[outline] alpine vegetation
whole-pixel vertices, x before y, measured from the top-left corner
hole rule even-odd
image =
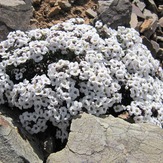
[[[142,40],[137,31],[130,28],[120,27],[116,30],[109,28],[101,23],[100,21],[96,22],[95,27],[85,24],[83,19],[79,18],[74,18],[64,22],[53,26],[49,29],[37,29],[25,32],[19,31],[11,32],[6,40],[0,43],[0,104],[8,103],[10,107],[17,107],[23,112],[19,117],[23,127],[32,134],[43,132],[47,129],[47,121],[58,128],[56,136],[62,140],[68,138],[67,128],[72,118],[82,112],[86,112],[98,116],[113,112],[120,113],[127,110],[129,114],[133,118],[135,122],[147,122],[155,124],[162,127],[163,123],[163,72],[159,61],[153,58],[149,50],[142,44]]]

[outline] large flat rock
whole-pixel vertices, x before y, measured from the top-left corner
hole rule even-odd
[[[42,154],[38,147],[38,144],[34,138],[30,137],[30,136],[27,132],[25,135],[25,132],[18,130],[17,125],[15,125],[16,121],[15,120],[13,124],[13,119],[8,117],[6,113],[5,117],[2,113],[2,111],[4,115],[4,110],[7,114],[7,112],[9,113],[11,109],[9,111],[8,109],[0,105],[0,163],[43,163],[43,159],[44,159]]]
[[[162,152],[163,154],[163,130],[151,124],[131,124],[121,119],[110,116],[105,118],[99,118],[92,115],[82,114],[81,117],[76,119],[72,121],[71,130],[69,137],[68,142],[66,146],[62,151],[55,153],[51,154],[48,158],[46,163],[87,163],[85,162],[94,163],[122,163],[126,162],[131,163],[153,163],[157,162],[158,163],[162,163],[163,157]]]

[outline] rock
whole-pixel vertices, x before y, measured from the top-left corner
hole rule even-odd
[[[97,15],[97,13],[90,8],[86,10],[86,15],[87,15],[91,18],[95,18]]]
[[[57,6],[58,5],[58,1],[52,0],[50,0],[49,3],[51,7],[52,7],[56,5]]]
[[[139,21],[136,28],[134,29],[138,31],[140,30],[140,26],[141,26],[143,22],[141,21]]]
[[[48,27],[52,27],[54,24],[50,22],[50,23],[47,24]]]
[[[140,33],[143,33],[147,38],[151,38],[149,37],[155,32],[157,27],[158,27],[158,20],[156,19],[151,18],[149,17],[148,19],[147,17],[141,25],[140,28]]]
[[[160,48],[157,54],[157,58],[161,60],[160,61],[162,62],[163,65],[163,48]]]
[[[58,6],[54,6],[56,7],[51,8],[47,16],[50,17],[52,17],[59,13],[61,10],[62,9]]]
[[[5,112],[5,117],[1,112],[0,116],[0,160],[4,163],[43,163],[43,156],[41,152],[39,151],[38,146],[35,139],[33,138],[27,133],[22,129],[17,127],[18,123],[14,119],[14,123],[13,124],[13,119],[8,117],[7,114],[12,110],[0,105],[0,111],[3,112]],[[15,114],[16,113],[12,112],[13,115],[13,113]],[[27,141],[29,140],[30,138],[30,141]]]
[[[161,36],[157,36],[157,41],[159,41],[163,42],[163,37]]]
[[[41,1],[42,0],[32,0],[32,4],[35,5],[40,5]]]
[[[9,32],[12,31],[12,30],[7,27],[4,23],[0,23],[0,41],[2,41],[6,39]]]
[[[30,18],[32,15],[32,8],[31,3],[26,3],[22,0],[5,0],[0,0],[0,22],[2,22],[8,27],[15,30],[16,29],[23,30],[27,30],[29,28],[30,22]]]
[[[59,4],[60,8],[66,11],[69,11],[70,10],[72,6],[71,7],[71,3],[70,3],[66,0],[61,0],[63,1],[58,1],[58,6]]]
[[[143,2],[145,1],[138,0],[134,0],[133,3],[133,4],[137,4],[135,5],[141,10],[139,11],[143,11],[146,6],[147,5]]]
[[[142,12],[138,7],[133,4],[132,5],[132,13],[134,13],[139,17],[144,19],[145,17]]]
[[[33,18],[33,19],[30,20],[31,25],[34,24],[39,23],[38,20]]]
[[[156,14],[158,13],[158,10],[154,0],[146,0],[147,8],[151,11]]]
[[[157,55],[158,50],[154,50],[156,49],[154,48],[152,43],[151,42],[147,37],[143,36],[142,37],[143,44],[147,46],[148,50],[150,50],[153,57],[156,58],[156,53]]]
[[[159,24],[163,29],[163,17],[161,18],[160,18],[158,22],[159,22]]]
[[[144,9],[143,14],[146,18],[152,17],[154,20],[158,20],[158,18],[157,14],[153,13],[149,10],[148,9]]]
[[[138,22],[137,15],[134,13],[131,14],[130,27],[132,28],[136,28],[138,24]]]
[[[148,30],[150,28],[153,21],[153,19],[152,18],[148,18],[147,20],[146,18],[140,27],[140,32],[143,33],[143,32]]]
[[[159,45],[156,41],[152,40],[151,41],[152,46],[156,53],[158,52],[160,47],[159,46]]]
[[[96,19],[100,19],[103,23],[108,25],[110,27],[115,29],[119,26],[129,26],[130,18],[131,16],[132,6],[129,0],[121,0],[107,1],[103,0],[104,2],[104,3],[100,3],[102,2],[101,0],[99,5],[100,5],[99,9],[97,10],[98,12],[98,18]]]
[[[163,130],[160,128],[151,124],[131,124],[119,118],[115,118],[111,116],[107,117],[100,118],[85,113],[81,115],[81,117],[73,120],[71,127],[67,145],[63,150],[56,153],[51,154],[47,159],[46,163],[78,163],[76,162],[83,163],[87,162],[92,163],[122,163],[126,162],[133,163],[141,163],[139,162],[146,163],[144,162],[152,163],[156,162],[161,163],[163,159],[163,154],[162,156],[163,148]]]
[[[74,0],[68,0],[69,2],[70,3],[72,4],[76,1]]]
[[[74,3],[78,5],[82,5],[86,4],[89,0],[74,0]]]
[[[110,8],[111,3],[115,0],[100,0],[98,1],[99,7],[98,11],[100,12],[101,11],[102,12],[106,10],[106,8],[107,10],[109,6]]]
[[[158,7],[158,11],[161,12],[163,11],[163,5],[159,5]]]

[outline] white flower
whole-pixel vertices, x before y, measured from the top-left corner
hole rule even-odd
[[[69,95],[73,101],[74,100],[79,96],[79,90],[76,88],[71,88],[70,93],[69,91]]]
[[[126,107],[123,105],[117,105],[113,107],[115,112],[120,112],[126,110]]]
[[[99,29],[102,28],[103,24],[101,21],[97,21],[95,24],[95,27]]]
[[[43,58],[44,57],[40,54],[42,53],[38,54],[33,54],[31,57],[36,63],[41,61]]]
[[[23,78],[23,74],[20,72],[15,74],[15,79],[18,80],[22,79]]]

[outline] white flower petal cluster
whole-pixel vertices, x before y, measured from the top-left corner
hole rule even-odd
[[[22,125],[31,133],[45,132],[49,120],[55,126],[59,128],[57,132],[57,138],[65,139],[69,135],[66,131],[71,119],[83,111],[98,116],[111,112],[120,113],[126,109],[136,122],[150,122],[162,127],[163,123],[163,72],[158,61],[154,59],[146,47],[142,44],[142,40],[137,32],[133,29],[123,27],[119,27],[117,31],[107,27],[98,21],[94,26],[84,24],[84,20],[80,18],[74,18],[65,22],[55,25],[49,29],[37,29],[26,32],[19,31],[11,32],[6,40],[0,43],[0,104],[9,103],[10,106],[14,106],[24,111],[20,118]]]

